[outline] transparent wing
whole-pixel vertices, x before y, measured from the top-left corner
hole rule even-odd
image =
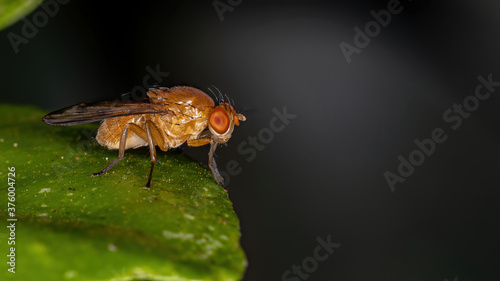
[[[164,105],[151,103],[147,100],[143,101],[133,102],[129,101],[123,102],[100,102],[88,105],[83,103],[55,111],[43,117],[44,122],[50,125],[68,126],[99,121],[109,118],[123,116],[143,114],[165,114],[169,115],[173,112]]]

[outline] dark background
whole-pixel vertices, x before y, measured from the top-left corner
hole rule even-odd
[[[214,85],[235,100],[238,108],[247,108],[247,121],[237,128],[228,146],[218,150],[218,163],[222,171],[229,160],[238,160],[243,172],[230,178],[229,194],[241,222],[242,241],[249,264],[244,280],[282,280],[282,274],[313,254],[318,236],[324,239],[329,235],[341,246],[309,276],[308,280],[454,280],[499,280],[500,244],[498,175],[500,152],[499,116],[500,88],[454,131],[443,119],[443,112],[474,92],[480,75],[500,82],[500,5],[494,1],[401,1],[402,13],[392,16],[391,21],[349,64],[339,48],[341,42],[353,44],[354,27],[364,28],[373,19],[369,12],[386,8],[388,1],[244,1],[231,12],[225,12],[221,21],[211,1],[149,1],[134,5],[124,4],[100,6],[102,2],[76,1],[61,6],[59,13],[15,54],[7,36],[10,31],[21,35],[22,21],[0,32],[1,102],[34,104],[48,111],[78,103],[117,98],[142,83],[146,65],[171,74],[161,82],[163,86],[190,85],[204,90]],[[434,128],[443,128],[448,137],[403,183],[397,183],[393,194],[384,177],[385,170],[397,173],[398,154],[406,158],[416,147],[413,140],[429,138]],[[238,145],[268,126],[275,108],[282,112],[284,105],[289,113],[298,115],[251,161],[238,152]],[[206,163],[206,148],[185,149],[185,154]]]

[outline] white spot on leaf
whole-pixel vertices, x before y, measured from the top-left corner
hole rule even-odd
[[[113,244],[109,243],[107,247],[109,251],[114,252],[118,251],[117,250],[117,246]]]
[[[188,219],[193,220],[195,219],[195,217],[189,214],[185,213],[183,216]]]
[[[166,230],[164,230],[162,234],[167,239],[175,239],[188,240],[192,240],[194,237],[195,236],[191,233],[186,233],[180,232],[176,233]]]
[[[66,271],[64,274],[65,279],[71,279],[75,277],[76,275],[76,271],[72,270],[68,270],[70,271]]]

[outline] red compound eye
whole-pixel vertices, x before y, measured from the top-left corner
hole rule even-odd
[[[230,120],[228,115],[224,109],[220,108],[215,108],[212,112],[209,118],[209,122],[210,126],[214,129],[214,131],[220,134],[221,134],[225,133],[228,129],[230,124]]]

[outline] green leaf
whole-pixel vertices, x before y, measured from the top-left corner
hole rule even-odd
[[[117,157],[117,151],[110,151],[92,142],[85,136],[97,128],[97,123],[66,127],[48,126],[40,119],[45,113],[35,108],[23,106],[0,105],[0,176],[3,186],[0,201],[0,254],[3,265],[0,280],[9,280],[1,276],[18,280],[240,280],[245,269],[246,259],[239,243],[240,236],[238,219],[226,192],[218,185],[207,167],[191,160],[177,152],[158,153],[163,166],[156,165],[150,191],[142,188],[147,181],[150,165],[148,149],[127,150],[125,158],[103,176],[91,177],[91,173],[99,171]],[[8,245],[9,232],[8,187],[8,177],[15,179],[15,245]],[[11,247],[15,247],[15,273],[8,272],[5,263]],[[8,175],[10,167],[15,167],[15,177]]]
[[[1,30],[12,24],[16,22],[27,15],[35,9],[39,4],[43,2],[42,0],[0,0],[0,30]]]

